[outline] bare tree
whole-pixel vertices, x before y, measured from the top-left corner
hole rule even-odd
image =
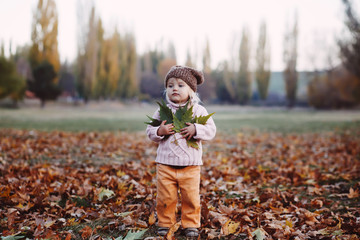
[[[340,40],[339,43],[342,60],[346,68],[360,80],[360,19],[354,11],[353,4],[348,0],[342,0],[345,7],[346,19],[345,23],[351,36],[350,39],[345,40],[345,39]]]

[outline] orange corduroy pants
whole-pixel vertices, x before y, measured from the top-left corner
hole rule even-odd
[[[200,199],[200,174],[201,166],[188,166],[182,169],[176,169],[166,165],[161,164],[157,164],[157,190],[156,207],[158,218],[158,223],[159,227],[170,227],[176,223],[176,211],[178,200],[178,190],[180,190],[181,200],[181,224],[183,228],[187,228],[191,227],[196,228],[200,227],[201,210]]]

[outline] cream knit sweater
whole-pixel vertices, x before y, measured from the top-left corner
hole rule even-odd
[[[213,139],[216,133],[216,126],[211,116],[205,125],[199,124],[194,124],[196,129],[196,135],[193,137],[198,140],[199,149],[192,148],[187,146],[186,139],[182,137],[181,133],[176,133],[166,138],[163,136],[156,135],[159,127],[154,127],[150,125],[147,126],[146,132],[148,136],[151,140],[159,143],[158,147],[157,152],[156,162],[158,163],[175,166],[179,166],[202,165],[202,147],[201,140],[209,140]],[[208,115],[207,110],[202,106],[196,103],[193,107],[193,112],[194,116],[204,116]],[[175,113],[178,108],[177,104],[170,102],[167,106]],[[154,113],[153,118],[160,119],[159,109]]]

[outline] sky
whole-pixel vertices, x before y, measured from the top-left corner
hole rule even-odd
[[[271,49],[271,70],[280,72],[284,67],[282,55],[283,51],[283,42],[286,24],[290,25],[293,21],[295,12],[297,12],[299,29],[298,46],[298,70],[312,70],[318,68],[326,67],[330,55],[336,62],[337,56],[337,50],[336,39],[344,33],[344,13],[341,0],[197,0],[184,0],[180,1],[166,0],[94,0],[97,15],[102,19],[106,34],[111,34],[116,26],[120,33],[131,32],[135,35],[137,50],[139,54],[154,48],[160,44],[166,49],[169,42],[175,44],[178,64],[185,64],[188,49],[200,65],[202,54],[207,39],[210,45],[212,67],[216,68],[222,61],[236,58],[240,44],[242,31],[245,26],[250,31],[252,61],[250,66],[255,67],[255,55],[258,37],[258,30],[262,21],[266,21]],[[0,41],[4,42],[6,48],[11,41],[13,47],[31,43],[31,30],[32,16],[38,0],[0,0]],[[80,29],[77,20],[77,0],[56,0],[59,17],[59,29],[58,36],[60,57],[62,62],[66,60],[70,62],[74,61],[77,51],[77,33]]]

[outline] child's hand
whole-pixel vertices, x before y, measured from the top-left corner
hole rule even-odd
[[[165,119],[161,124],[158,130],[157,134],[160,136],[170,135],[175,133],[173,129],[174,128],[173,124],[171,124],[165,125],[166,121]]]
[[[189,126],[187,127],[186,127],[180,130],[182,135],[183,135],[184,138],[188,138],[186,139],[189,140],[196,134],[196,129],[194,124],[190,123],[187,123],[185,124]]]

